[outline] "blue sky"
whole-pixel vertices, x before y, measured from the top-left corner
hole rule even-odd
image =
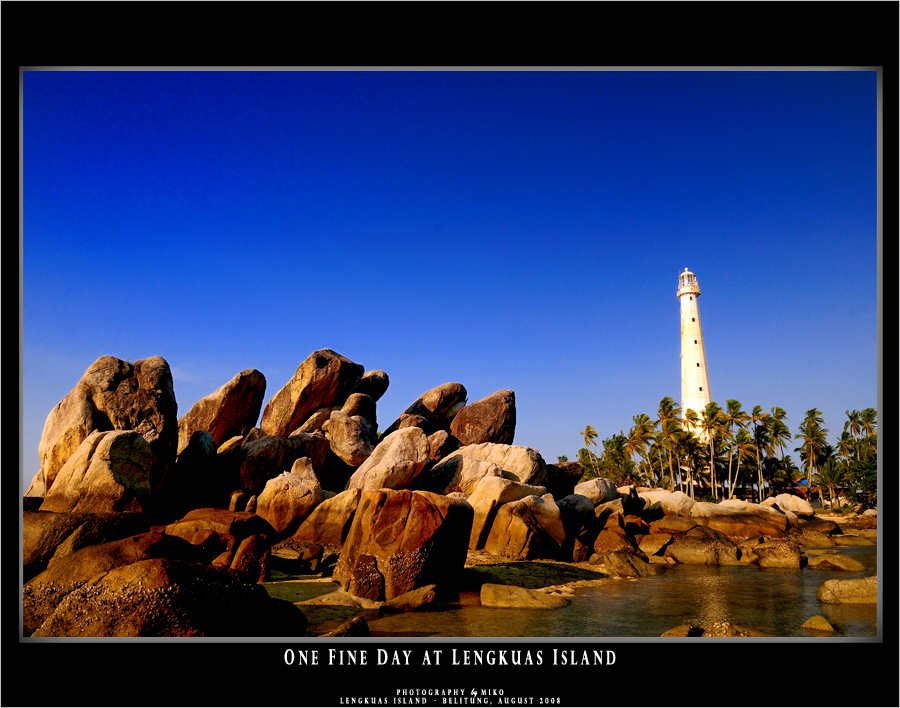
[[[537,448],[548,461],[577,453],[585,424],[605,437],[630,427],[634,414],[655,415],[662,396],[680,397],[678,273],[687,267],[697,275],[712,399],[786,409],[792,434],[809,408],[821,409],[832,441],[841,433],[846,410],[877,406],[877,80],[874,71],[716,71],[78,72],[30,71],[24,74],[23,377],[23,483],[40,468],[37,450],[45,418],[99,356],[133,360],[162,355],[172,368],[180,415],[246,367],[263,371],[270,399],[312,351],[328,347],[392,380],[377,409],[382,430],[424,391],[447,381],[462,382],[472,402],[503,388],[516,391],[518,422],[515,443]]]

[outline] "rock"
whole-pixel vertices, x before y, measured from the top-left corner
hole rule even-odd
[[[380,609],[382,612],[387,611],[402,612],[413,611],[434,604],[437,599],[437,585],[431,584],[416,589],[393,598],[385,602]]]
[[[178,419],[178,441],[177,454],[181,454],[190,442],[194,432],[205,431],[211,435],[216,449],[234,436],[246,434],[257,423],[266,389],[266,379],[262,373],[254,369],[247,369],[239,373],[217,390],[196,402],[186,414]]]
[[[815,512],[812,506],[807,500],[795,495],[785,494],[779,494],[772,500],[781,510],[793,512],[795,514],[803,516],[813,516]]]
[[[547,469],[546,464],[538,451],[527,447],[489,443],[461,447],[446,458],[442,462],[446,461],[455,456],[464,456],[493,463],[522,483],[538,486],[543,486],[547,478]]]
[[[493,443],[511,445],[514,441],[516,420],[515,393],[510,390],[500,390],[485,398],[463,407],[450,423],[450,433],[460,441],[462,446],[485,443]]]
[[[841,529],[834,521],[816,518],[808,519],[801,517],[797,519],[799,527],[804,533],[812,533],[812,532],[830,535],[837,533],[841,533]]]
[[[675,516],[690,517],[695,501],[681,491],[673,491],[660,499],[660,505],[666,516]]]
[[[625,578],[636,578],[656,575],[656,570],[649,563],[631,554],[620,552],[612,552],[591,560],[591,564],[602,564],[612,577]]]
[[[428,436],[429,450],[429,457],[433,460],[438,461],[445,457],[459,448],[459,441],[445,430],[439,430]]]
[[[193,561],[199,558],[199,550],[183,539],[173,538],[153,531],[102,544],[88,546],[63,557],[25,584],[23,590],[23,630],[26,636],[35,632],[66,595],[83,585],[91,579],[115,568],[151,558],[167,558]]]
[[[619,493],[613,482],[605,478],[595,478],[576,485],[574,488],[574,493],[588,498],[596,505],[612,501],[619,498]]]
[[[592,547],[594,554],[602,556],[617,552],[635,556],[646,559],[634,538],[626,532],[626,524],[625,517],[620,513],[613,513],[605,518],[605,522],[593,542]],[[597,519],[603,523],[603,512]]]
[[[656,534],[652,533],[643,536],[639,542],[639,547],[642,552],[648,556],[653,556],[658,555],[662,556],[665,549],[674,540],[672,536],[668,534]]]
[[[584,473],[584,469],[580,463],[573,461],[568,461],[554,464],[546,463],[547,477],[545,485],[550,493],[555,497],[560,499],[570,494],[574,494],[574,488],[579,482]]]
[[[314,410],[327,406],[341,406],[353,390],[363,373],[362,366],[329,349],[322,349],[312,353],[301,363],[292,379],[266,404],[259,426],[266,436],[288,436],[308,419]]]
[[[428,461],[428,439],[421,429],[413,427],[401,429],[384,437],[371,454],[349,479],[345,489],[397,489],[411,484]]]
[[[230,485],[218,473],[217,448],[210,432],[197,430],[191,435],[189,443],[181,451],[156,495],[155,507],[164,511],[166,516],[172,517],[181,515],[194,508],[215,505],[221,505],[227,496]]]
[[[760,568],[801,568],[801,555],[797,544],[789,542],[767,541],[763,544],[752,544],[751,551],[757,556]]]
[[[262,583],[267,579],[268,569],[268,558],[271,545],[264,535],[249,535],[242,540],[235,551],[230,567],[244,581],[254,583]]]
[[[268,480],[290,470],[296,460],[302,457],[309,457],[315,470],[323,467],[330,447],[327,439],[320,432],[318,435],[310,434],[300,434],[289,437],[266,436],[241,446],[228,466],[232,467],[236,466],[236,486],[252,494],[260,493]]]
[[[704,502],[696,502],[691,509],[691,518],[698,523],[719,531],[730,538],[749,538],[762,535],[775,538],[785,537],[789,521],[784,515],[760,505],[747,505],[740,507]]]
[[[557,594],[536,589],[531,589],[510,585],[502,585],[486,583],[481,586],[480,597],[481,605],[487,607],[523,609],[553,609],[569,605],[569,600]]]
[[[732,564],[738,561],[738,549],[726,536],[706,527],[697,526],[686,533],[684,537],[674,541],[666,548],[664,555],[678,563],[708,565]]]
[[[472,494],[482,479],[486,477],[503,478],[503,469],[495,463],[461,454],[453,454],[427,469],[417,476],[414,484],[414,488],[426,491],[431,491],[440,494],[448,494],[454,492],[462,492],[467,495]]]
[[[813,557],[808,562],[807,566],[809,569],[833,571],[846,571],[850,572],[863,571],[867,568],[859,561],[844,555],[833,553],[828,553]]]
[[[699,636],[706,637],[764,637],[771,636],[756,630],[727,622],[716,622],[708,628]]]
[[[465,563],[473,512],[468,503],[432,493],[407,490],[374,489],[363,492],[333,576],[349,594],[374,600],[389,600],[419,587],[431,584],[455,586]]]
[[[289,438],[302,433],[309,434],[321,429],[330,418],[331,413],[336,409],[331,406],[325,406],[314,411],[300,427],[290,434]]]
[[[574,561],[574,550],[576,539],[584,534],[595,520],[593,502],[588,498],[581,495],[571,494],[562,498],[557,502],[565,533],[565,540],[562,547],[560,559],[566,561]]]
[[[357,616],[350,619],[341,624],[339,627],[332,631],[321,635],[323,637],[370,637],[370,632],[369,627],[365,618],[361,616]]]
[[[267,482],[263,491],[257,499],[256,514],[269,522],[279,538],[293,534],[299,527],[302,522],[322,501],[322,490],[314,475],[303,478],[291,472],[285,472]],[[302,460],[296,460],[294,467],[298,464]]]
[[[698,637],[703,635],[703,629],[694,625],[684,624],[667,631],[660,635],[662,637],[676,637],[680,638],[691,637]]]
[[[230,511],[245,511],[247,499],[249,498],[246,492],[242,490],[236,490],[231,494],[228,509]]]
[[[368,421],[369,428],[374,434],[377,430],[377,416],[376,403],[375,399],[368,395],[361,393],[352,393],[341,408],[340,411],[349,417],[360,416]]]
[[[370,434],[367,428],[343,412],[335,410],[330,415],[328,422],[323,428],[329,441],[331,450],[346,464],[351,467],[359,467],[370,457],[376,446],[377,442]]]
[[[835,544],[830,535],[828,535],[816,532],[804,532],[796,537],[797,542],[806,547],[818,548],[834,546]]]
[[[546,492],[545,488],[527,485],[499,476],[488,475],[481,478],[469,497],[467,502],[473,507],[474,515],[470,537],[469,548],[473,550],[483,548],[494,521],[497,508],[506,503],[522,499],[530,495],[541,496]]]
[[[820,602],[829,604],[848,603],[877,603],[877,575],[864,578],[843,580],[837,579],[826,580],[818,589],[817,596]]]
[[[367,395],[377,402],[389,387],[389,377],[384,371],[378,370],[373,370],[364,373],[357,383],[353,386],[352,393],[359,393]]]
[[[212,508],[204,508],[191,511],[181,519],[165,526],[165,535],[174,536],[190,541],[197,532],[208,530],[226,536],[233,536],[238,543],[248,536],[259,534],[271,539],[277,536],[273,527],[262,517],[248,511],[234,512]]]
[[[831,537],[835,545],[844,547],[857,546],[871,546],[875,545],[871,540],[862,537],[850,534],[836,534]]]
[[[94,432],[83,440],[75,452],[60,469],[40,508],[44,511],[105,513],[110,512],[139,512],[147,510],[151,491],[150,473],[154,463],[154,455],[150,444],[136,431],[118,431]]]
[[[60,470],[87,437],[95,432],[118,431],[135,431],[149,443],[154,456],[149,477],[152,492],[158,488],[175,457],[177,445],[177,407],[170,368],[162,357],[154,357],[130,363],[108,355],[96,360],[87,370],[73,390],[50,412],[45,423],[39,448],[42,475],[45,487],[51,489]]]
[[[666,516],[650,523],[650,534],[657,533],[669,534],[680,537],[698,525],[693,519],[679,516]]]
[[[504,504],[499,507],[484,546],[486,552],[514,559],[527,560],[538,558],[558,558],[565,541],[565,533],[559,509],[552,499],[530,495],[522,499]]]
[[[445,383],[426,392],[405,410],[404,414],[424,417],[427,422],[425,426],[426,433],[431,433],[439,429],[447,429],[458,411],[465,406],[467,393],[465,387],[459,383]],[[399,418],[385,430],[384,436],[388,436],[396,430],[400,429],[400,418]]]
[[[307,546],[319,545],[339,552],[345,541],[348,534],[362,494],[361,489],[352,489],[340,493],[320,503],[301,524],[292,538],[296,545]]]
[[[831,632],[835,631],[832,625],[828,621],[828,620],[819,614],[808,619],[802,626],[804,628],[820,631],[824,631]]]
[[[238,581],[228,571],[201,564],[165,559],[147,559],[113,569],[97,576],[67,595],[33,635],[40,637],[67,636],[90,637],[251,636],[304,636],[306,628],[306,618],[291,602],[271,599],[263,587]]]
[[[84,547],[119,540],[143,531],[146,527],[145,515],[133,513],[108,513],[104,514],[82,513],[58,513],[43,511],[24,511],[22,517],[23,545],[23,581],[27,582],[39,573],[62,558]]]

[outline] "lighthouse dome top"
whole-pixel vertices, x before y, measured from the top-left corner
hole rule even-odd
[[[678,297],[689,293],[693,295],[699,296],[700,292],[696,277],[696,276],[686,268],[679,276],[679,284]]]

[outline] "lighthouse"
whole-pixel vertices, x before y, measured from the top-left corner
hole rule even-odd
[[[681,321],[682,416],[689,409],[700,415],[711,400],[708,373],[697,301],[700,295],[700,291],[695,275],[686,268],[679,276],[679,284],[677,296],[680,301]]]

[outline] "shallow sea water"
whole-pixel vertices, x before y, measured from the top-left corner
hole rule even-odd
[[[802,569],[763,569],[753,566],[656,566],[660,572],[655,576],[634,580],[622,579],[577,589],[568,606],[554,610],[531,610],[486,608],[479,605],[475,594],[463,594],[459,605],[440,610],[405,613],[369,619],[370,633],[375,637],[656,637],[681,624],[708,626],[715,622],[728,622],[752,628],[774,637],[877,637],[877,607],[873,604],[820,604],[816,592],[825,580],[858,578],[874,575],[877,558],[875,545],[829,549],[859,560],[868,570],[856,572],[843,572]],[[313,625],[323,620],[332,625],[361,612],[350,608],[303,608]],[[309,597],[331,591],[336,586],[326,581],[280,588],[269,586],[272,595],[287,597],[294,591]],[[831,634],[802,629],[803,622],[815,615],[823,615],[837,631]]]

